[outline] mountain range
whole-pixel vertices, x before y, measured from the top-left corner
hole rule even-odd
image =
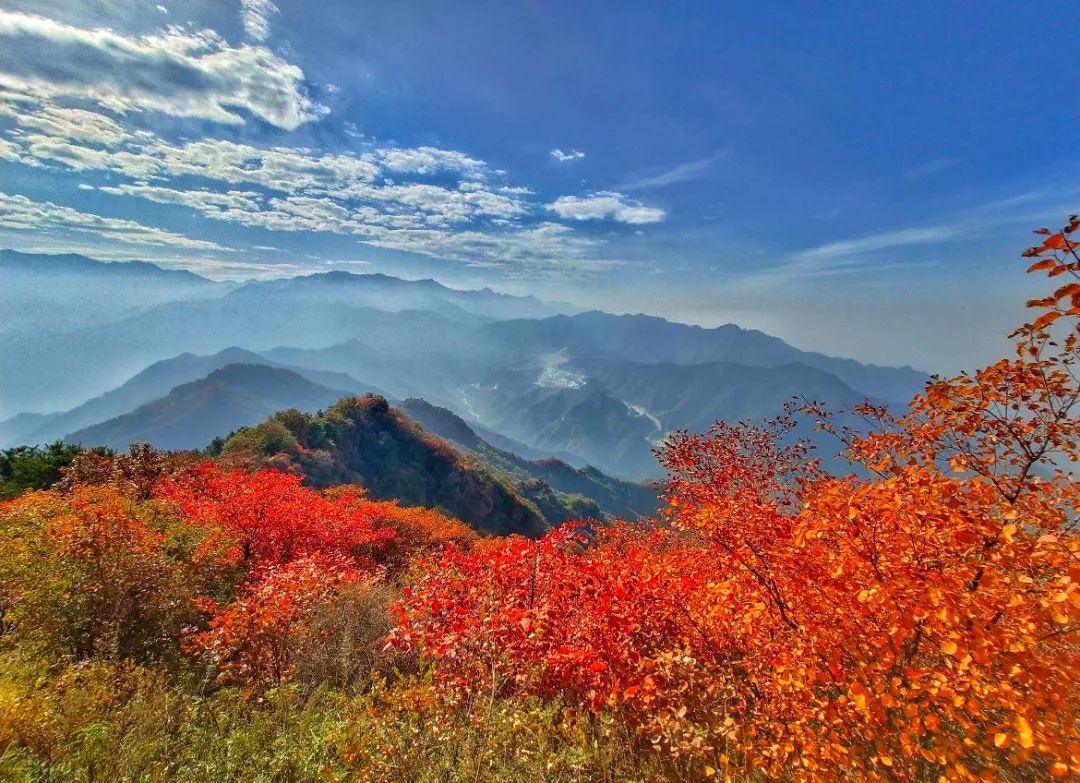
[[[35,256],[4,251],[0,256],[0,308],[34,316],[0,332],[0,432],[3,444],[47,442],[59,438],[120,444],[126,439],[157,439],[159,445],[201,447],[211,438],[259,421],[281,406],[317,410],[344,396],[376,393],[390,400],[421,399],[444,415],[413,406],[417,416],[447,427],[450,414],[494,450],[531,463],[554,457],[572,471],[593,467],[607,476],[634,482],[660,476],[652,450],[675,428],[704,429],[717,419],[759,419],[777,415],[786,400],[798,396],[841,408],[866,399],[889,403],[907,401],[927,377],[915,369],[876,366],[799,349],[766,334],[732,325],[706,329],[649,316],[570,311],[567,306],[483,290],[462,292],[431,281],[337,272],[228,285],[146,264],[103,263],[76,256]],[[262,366],[259,384],[243,383],[233,365]],[[521,467],[490,453],[509,475]],[[277,378],[287,393],[274,394],[270,378]]]
[[[52,414],[21,414],[0,423],[0,445],[39,444],[62,439],[79,439],[82,432],[159,400],[178,387],[198,381],[227,366],[239,364],[256,365],[292,370],[313,383],[336,390],[337,398],[349,394],[384,393],[378,388],[361,382],[344,373],[294,368],[274,362],[258,354],[236,347],[231,347],[211,355],[196,355],[188,353],[154,363],[118,387],[69,410]],[[187,438],[180,448],[202,448],[208,441],[197,436]],[[277,408],[252,419],[236,422],[230,429],[257,421]],[[212,432],[211,437],[227,432]],[[283,407],[296,406],[296,401]]]

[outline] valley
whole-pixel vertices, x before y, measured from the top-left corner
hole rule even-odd
[[[568,306],[481,290],[459,291],[431,282],[338,272],[242,284],[217,284],[186,274],[187,287],[174,285],[174,273],[143,265],[135,289],[127,266],[77,258],[4,253],[0,256],[0,276],[40,287],[61,268],[69,283],[49,290],[58,303],[48,332],[7,330],[0,334],[0,391],[5,419],[0,424],[0,443],[10,446],[63,440],[122,448],[126,441],[144,440],[168,448],[204,448],[210,440],[290,406],[312,413],[346,395],[374,393],[393,401],[418,398],[449,410],[473,426],[533,456],[552,456],[581,469],[590,465],[627,481],[651,480],[661,475],[653,451],[670,432],[685,428],[703,430],[716,420],[764,419],[779,414],[787,401],[796,397],[842,408],[867,399],[889,402],[906,400],[927,377],[913,369],[881,367],[799,350],[765,334],[730,325],[708,330],[648,316],[566,311]],[[78,316],[80,296],[96,286],[117,292],[90,323]],[[253,370],[221,372],[230,365],[264,366],[261,382],[252,381]],[[0,304],[7,309],[21,289],[4,287]]]

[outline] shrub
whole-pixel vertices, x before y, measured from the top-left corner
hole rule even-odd
[[[720,423],[703,436],[676,432],[661,453],[669,474],[662,530],[615,529],[584,548],[563,528],[535,542],[509,541],[437,557],[400,605],[394,640],[432,662],[437,695],[469,701],[482,694],[566,704],[585,714],[615,716],[675,760],[697,758],[724,775],[790,780],[1022,780],[1080,776],[1080,590],[1077,482],[1060,464],[1079,459],[1080,283],[1072,282],[1029,304],[1040,313],[1016,332],[1016,355],[969,375],[931,382],[902,418],[869,404],[855,410],[870,427],[862,435],[834,427],[828,413],[808,404],[804,409],[845,441],[845,456],[863,472],[838,478],[821,472],[802,444],[784,445],[790,415],[763,426]],[[1077,217],[1026,254],[1040,258],[1029,270],[1080,277],[1080,256],[1069,236],[1080,228]]]

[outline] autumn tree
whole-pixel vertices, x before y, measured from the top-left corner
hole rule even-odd
[[[145,660],[169,656],[175,649],[175,636],[198,617],[190,601],[200,595],[221,595],[229,590],[234,570],[225,559],[225,552],[209,545],[211,535],[156,504],[137,500],[109,485],[79,486],[68,492],[46,491],[30,493],[0,506],[0,641],[29,645],[59,658],[124,657]]]
[[[343,586],[361,580],[362,574],[351,561],[339,555],[314,554],[302,557],[282,565],[274,564],[264,565],[239,598],[227,604],[220,605],[209,599],[199,600],[199,608],[211,615],[208,629],[191,635],[184,645],[189,652],[210,658],[216,666],[221,681],[243,683],[251,690],[288,681],[294,672],[292,652],[308,630],[314,609],[331,597]]]
[[[854,411],[867,425],[859,432],[836,425],[831,414],[810,403],[802,409],[843,441],[843,455],[861,470],[839,477],[822,471],[804,447],[787,439],[791,416],[761,426],[719,423],[706,434],[676,433],[661,456],[669,475],[661,529],[618,529],[587,546],[562,529],[537,542],[519,540],[441,555],[401,605],[394,643],[419,649],[433,664],[443,692],[566,699],[583,711],[614,714],[672,760],[697,759],[694,775],[799,780],[1032,780],[1080,776],[1080,548],[1075,519],[1080,507],[1074,476],[1063,467],[1077,458],[1077,360],[1080,283],[1070,282],[1031,304],[1036,316],[1014,333],[1016,355],[973,373],[931,382],[901,417],[868,403]],[[1037,259],[1028,271],[1080,278],[1076,218],[1024,254]]]
[[[373,549],[394,535],[388,527],[375,527],[373,513],[367,503],[358,503],[351,494],[339,492],[325,495],[316,490],[302,486],[302,477],[270,470],[252,472],[224,469],[212,462],[206,461],[158,484],[154,496],[176,505],[184,515],[195,523],[222,530],[233,543],[233,554],[246,572],[253,573],[263,565],[284,564],[294,559],[314,554],[337,554],[369,563]]]

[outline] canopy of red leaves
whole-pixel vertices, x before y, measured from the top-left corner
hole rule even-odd
[[[230,603],[220,606],[208,599],[199,600],[199,606],[211,615],[209,629],[190,635],[185,646],[190,653],[211,657],[221,674],[220,680],[244,682],[251,689],[287,682],[293,673],[290,653],[294,639],[303,634],[312,611],[321,602],[333,596],[343,585],[357,582],[363,577],[353,563],[339,555],[314,554],[297,559],[283,565],[269,565],[261,568],[241,597]]]
[[[209,460],[158,484],[154,492],[155,497],[176,504],[187,519],[197,524],[221,531],[233,544],[233,556],[249,571],[270,564],[284,564],[294,559],[317,553],[346,555],[355,558],[369,558],[375,548],[394,535],[388,527],[376,527],[370,504],[361,501],[360,490],[327,494],[302,486],[301,477],[270,470],[261,470],[252,474],[239,470],[226,470]]]
[[[675,434],[661,457],[669,473],[665,526],[651,530],[616,528],[588,546],[565,527],[535,542],[517,539],[467,552],[453,549],[429,561],[427,574],[399,606],[393,644],[417,648],[434,663],[435,682],[449,695],[556,695],[586,711],[614,710],[638,729],[641,739],[676,755],[700,755],[707,768],[728,774],[797,780],[1009,780],[1080,776],[1080,539],[1075,528],[1080,499],[1074,477],[1061,466],[1080,457],[1075,406],[1080,394],[1076,370],[1080,289],[1073,283],[1032,304],[1041,314],[1016,332],[1017,355],[973,374],[931,382],[903,417],[867,404],[855,411],[868,425],[860,434],[837,426],[828,412],[808,404],[804,410],[837,435],[858,472],[840,478],[822,472],[802,447],[785,440],[790,418],[760,427],[719,423],[707,435]],[[1026,255],[1042,258],[1031,270],[1080,278],[1075,219]]]

